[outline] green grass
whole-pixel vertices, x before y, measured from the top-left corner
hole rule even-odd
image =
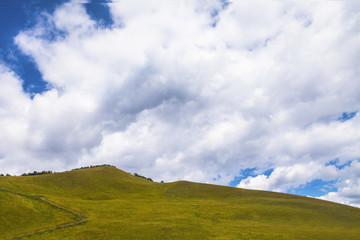
[[[16,236],[26,235],[32,232],[45,230],[57,226],[75,221],[74,215],[48,204],[37,197],[25,195],[4,191],[0,191],[0,212],[1,220],[0,229],[1,237],[5,239],[12,238]]]
[[[0,188],[33,196],[42,196],[57,204],[80,212],[88,218],[86,222],[75,226],[59,228],[32,235],[31,233],[39,229],[54,228],[60,224],[74,221],[74,215],[31,198],[0,191],[0,219],[0,236],[4,239],[23,234],[29,234],[22,239],[225,239],[270,239],[327,239],[337,240],[360,239],[360,209],[343,205],[315,199],[285,194],[262,191],[254,191],[214,185],[194,183],[183,181],[171,183],[155,183],[129,174],[113,167],[99,167],[60,173],[21,177],[0,177]],[[5,225],[2,219],[6,219]]]

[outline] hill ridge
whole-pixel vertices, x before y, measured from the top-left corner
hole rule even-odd
[[[105,166],[43,175],[7,177],[0,177],[0,188],[26,195],[40,198],[48,204],[56,204],[71,211],[66,214],[73,216],[75,212],[83,224],[77,224],[73,227],[62,227],[30,236],[27,239],[149,239],[262,239],[266,240],[283,239],[357,240],[360,233],[360,209],[326,201],[294,195],[264,191],[250,190],[231,187],[182,181],[167,183],[153,182],[113,167]],[[7,195],[0,191],[0,201],[11,209],[11,214],[4,208],[0,208],[0,215],[9,216],[4,226],[0,225],[0,235],[4,234],[9,237],[18,236],[25,223],[30,224],[26,231],[30,233],[32,229],[36,229],[49,219],[55,219],[53,226],[59,226],[66,215],[39,206],[34,203],[29,203],[16,197],[21,195]],[[12,201],[19,205],[28,215],[16,212],[19,207],[11,205]],[[38,216],[35,224],[33,216]],[[22,217],[13,217],[17,214]]]

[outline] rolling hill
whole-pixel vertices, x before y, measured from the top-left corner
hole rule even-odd
[[[330,202],[298,196],[264,191],[247,190],[229,187],[183,181],[168,183],[156,183],[130,174],[111,166],[104,166],[51,174],[30,176],[14,176],[0,177],[0,239],[224,239],[260,239],[264,240],[281,239],[320,239],[333,240],[360,239],[360,209]]]

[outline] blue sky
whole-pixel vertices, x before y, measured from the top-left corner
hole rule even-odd
[[[19,76],[22,78],[24,91],[32,95],[45,91],[52,86],[47,86],[47,82],[43,80],[41,74],[32,58],[23,54],[14,43],[14,38],[19,32],[32,26],[36,23],[36,17],[44,11],[51,13],[61,4],[68,1],[53,0],[51,1],[47,0],[27,1],[19,0],[11,2],[1,3],[0,14],[0,24],[1,34],[0,38],[1,50],[1,60],[7,65],[11,65]],[[83,5],[90,17],[95,20],[101,25],[105,27],[110,27],[113,22],[110,15],[109,9],[106,4],[102,4],[106,1],[91,1],[91,3]]]
[[[0,24],[1,34],[0,38],[1,50],[1,60],[7,65],[12,66],[15,70],[24,80],[24,85],[23,83],[24,90],[33,93],[39,93],[46,89],[46,83],[41,79],[41,75],[31,58],[22,54],[15,45],[13,39],[18,33],[20,29],[24,29],[34,22],[33,18],[29,16],[32,11],[36,12],[40,7],[36,4],[24,4],[20,1],[17,3],[12,3],[8,2],[0,4]]]
[[[359,86],[360,33],[358,12],[360,5],[354,2],[261,2],[192,1],[172,2],[159,0],[149,2],[139,1],[35,1],[31,3],[20,0],[0,4],[0,145],[0,172],[15,174],[37,170],[61,171],[82,166],[108,163],[130,172],[136,172],[156,180],[173,181],[181,179],[255,189],[276,191],[315,197],[357,206],[360,202],[360,149]]]

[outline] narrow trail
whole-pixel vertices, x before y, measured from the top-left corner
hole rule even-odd
[[[28,233],[23,234],[8,238],[7,239],[7,240],[16,239],[20,239],[24,237],[29,237],[33,235],[53,231],[57,229],[61,229],[63,228],[70,227],[82,224],[86,222],[87,221],[87,217],[81,213],[75,210],[60,205],[49,200],[42,196],[34,196],[16,192],[5,189],[0,189],[0,191],[9,193],[36,200],[53,207],[72,214],[75,218],[75,221],[55,226],[50,228],[42,229]]]

